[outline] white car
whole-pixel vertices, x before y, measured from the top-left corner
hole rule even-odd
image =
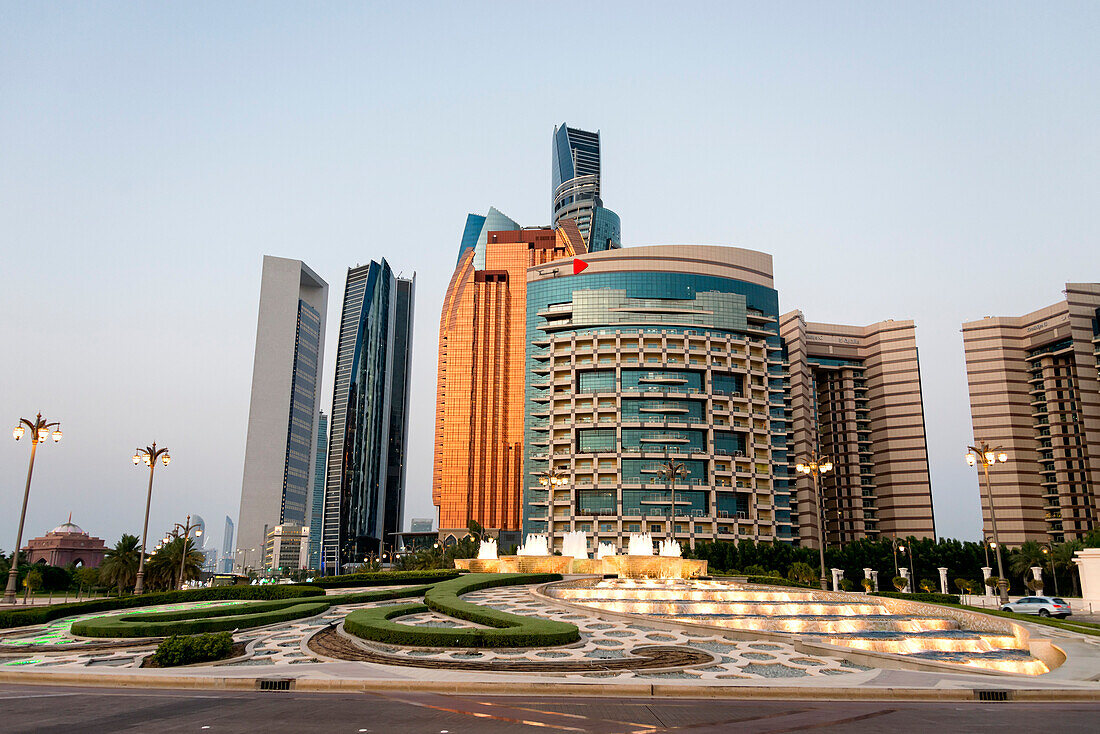
[[[1043,617],[1051,617],[1064,618],[1069,616],[1072,612],[1070,604],[1059,597],[1033,596],[1022,598],[1016,602],[1004,604],[1000,610],[1017,613],[1037,615]]]

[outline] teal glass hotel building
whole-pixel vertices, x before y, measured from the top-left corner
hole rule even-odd
[[[553,262],[527,270],[523,532],[548,534],[558,550],[566,531],[586,531],[592,552],[601,541],[623,548],[630,532],[650,532],[657,539],[674,538],[686,546],[715,539],[791,542],[790,481],[784,401],[785,363],[778,327],[778,296],[773,284],[770,255],[732,247],[669,245],[617,249],[585,255],[586,269],[575,275],[569,261]],[[549,486],[543,483],[550,468],[565,476],[564,484]]]

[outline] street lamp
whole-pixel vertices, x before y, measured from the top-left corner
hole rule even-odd
[[[166,447],[157,448],[155,441],[150,447],[136,449],[132,459],[135,466],[144,462],[149,469],[149,478],[142,537],[141,554],[139,558],[139,564],[134,591],[135,595],[143,593],[144,581],[144,564],[147,532],[154,472],[158,457],[166,467],[172,459]]]
[[[193,525],[190,522],[191,515],[187,515],[185,524],[175,523],[171,535],[175,538],[180,539],[182,534],[181,563],[179,577],[179,589],[183,589],[185,565],[187,556],[187,547],[191,530],[199,527],[198,523]],[[197,538],[202,534],[202,530],[197,530],[195,534]]]
[[[548,512],[547,520],[548,542],[551,552],[553,549],[552,525],[554,513],[554,489],[566,485],[568,481],[568,473],[553,467],[552,464],[545,470],[534,474],[538,479],[540,485],[548,488]]]
[[[916,593],[916,579],[913,548],[911,543],[908,549],[903,543],[898,543],[897,549],[901,551],[903,555],[908,555],[909,559],[910,573],[909,586],[909,593]],[[897,569],[896,555],[895,557],[895,565]],[[894,542],[897,542],[896,537]]]
[[[1042,549],[1042,553],[1048,556],[1050,561],[1051,571],[1055,589],[1055,596],[1060,596],[1058,589],[1057,577],[1055,571],[1053,547],[1051,543],[1047,542]]]
[[[16,592],[18,569],[18,558],[27,507],[37,445],[51,438],[56,442],[61,441],[62,435],[58,422],[47,422],[39,412],[33,421],[22,418],[13,430],[13,437],[17,442],[24,436],[28,427],[31,432],[32,447],[16,541],[3,600],[5,604],[14,604],[16,600]]]
[[[832,463],[827,458],[819,456],[816,451],[812,451],[809,463],[797,463],[796,472],[812,477],[815,499],[817,508],[819,532],[820,575],[820,585],[822,590],[827,590],[828,584],[825,569],[825,544],[826,540],[823,508],[820,492],[820,475],[831,471],[833,467]]]
[[[1000,447],[995,448],[983,441],[977,447],[969,445],[966,460],[971,467],[981,464],[983,470],[989,505],[991,525],[995,547],[994,547],[999,578],[998,585],[1000,604],[1008,603],[1008,581],[1004,575],[997,526],[991,483],[989,472],[990,466],[1008,461],[1008,454]]]

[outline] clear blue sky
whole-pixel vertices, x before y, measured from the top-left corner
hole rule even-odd
[[[560,122],[603,132],[604,200],[622,216],[624,242],[729,244],[773,253],[782,309],[801,308],[810,320],[863,323],[889,318],[917,319],[937,524],[941,535],[973,538],[980,532],[976,481],[961,459],[971,434],[959,326],[963,320],[1030,310],[1057,301],[1065,282],[1100,279],[1097,216],[1100,185],[1100,7],[1094,3],[588,3],[3,3],[0,19],[0,424],[41,411],[62,419],[67,438],[40,451],[24,539],[41,534],[67,517],[112,543],[122,531],[140,532],[145,478],[128,460],[135,446],[155,440],[170,447],[176,460],[157,477],[150,535],[198,511],[220,546],[222,518],[238,510],[262,254],[302,258],[331,283],[328,374],[346,266],[382,257],[418,278],[407,516],[429,515],[438,315],[466,214],[495,206],[525,224],[548,223],[551,133]],[[0,437],[0,547],[11,552],[29,447]]]

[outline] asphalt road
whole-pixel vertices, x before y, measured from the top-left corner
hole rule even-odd
[[[270,734],[286,732],[474,734],[523,731],[624,733],[691,732],[730,732],[757,734],[804,731],[827,732],[968,732],[1043,731],[1076,732],[1095,731],[1100,704],[799,702],[537,697],[455,696],[428,694],[314,694],[286,692],[171,691],[0,685],[0,730],[6,733],[191,732],[260,732]]]

